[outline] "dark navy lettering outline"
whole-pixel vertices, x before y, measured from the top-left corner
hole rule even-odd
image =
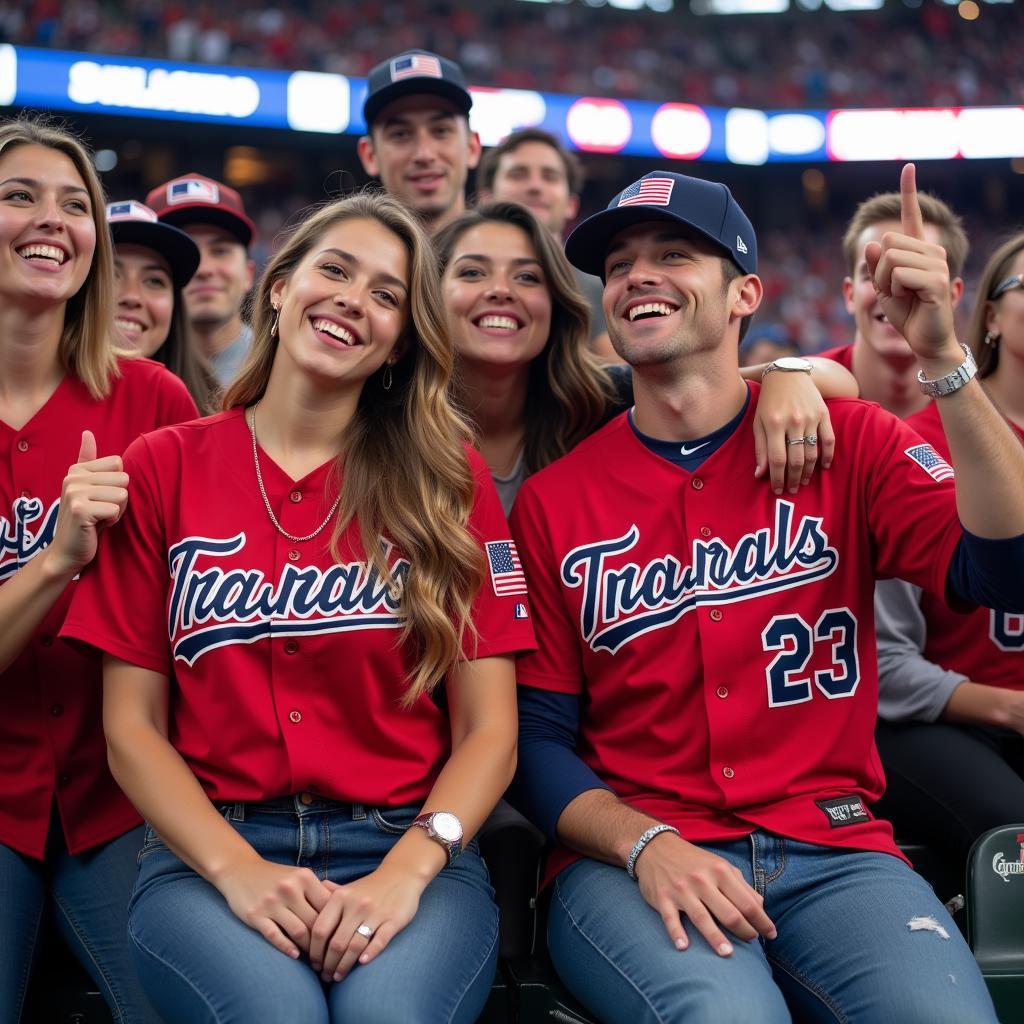
[[[59,513],[60,499],[56,499],[45,511],[42,500],[36,497],[24,498],[19,496],[12,503],[11,519],[0,516],[0,581],[7,579],[48,546],[53,540],[57,518]],[[30,523],[38,523],[34,531],[28,528]]]
[[[633,563],[614,569],[605,568],[608,557],[631,550],[639,540],[639,528],[634,524],[620,537],[580,545],[567,552],[559,569],[562,583],[570,589],[584,588],[579,617],[581,636],[595,652],[602,650],[614,653],[630,640],[670,625],[701,604],[722,604],[748,600],[762,595],[809,584],[833,574],[840,560],[822,527],[823,517],[804,516],[794,525],[794,504],[777,500],[774,525],[743,535],[733,548],[718,538],[692,542],[690,566],[685,566],[671,553],[652,560],[642,567]],[[634,614],[640,606],[648,610]]]
[[[196,568],[201,555],[234,555],[244,548],[247,536],[243,532],[229,538],[186,537],[168,550],[168,566],[172,581],[167,613],[167,627],[174,658],[191,666],[206,651],[233,644],[249,644],[268,637],[307,636],[356,629],[396,629],[404,625],[399,606],[410,563],[401,557],[391,566],[391,582],[385,581],[374,565],[363,562],[336,564],[324,569],[312,566],[283,565],[278,580],[269,580],[261,570],[239,568],[225,569],[216,565],[203,569]],[[394,546],[381,542],[385,557],[389,556]]]
[[[989,634],[990,638],[997,648],[1004,652],[1011,653],[1024,653],[1024,613],[1012,613],[990,610],[989,623]]]

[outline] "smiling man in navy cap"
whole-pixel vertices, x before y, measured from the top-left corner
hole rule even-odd
[[[368,134],[359,141],[358,152],[366,173],[379,178],[386,189],[417,211],[429,232],[435,232],[465,210],[465,189],[468,172],[478,164],[481,152],[479,136],[469,128],[468,115],[473,102],[460,67],[454,62],[428,51],[411,50],[384,61],[370,71],[364,113]]]
[[[794,1006],[805,1021],[866,1023],[996,1021],[984,981],[958,929],[924,880],[911,871],[894,843],[891,827],[870,811],[884,787],[873,739],[878,693],[872,602],[874,576],[902,576],[937,593],[1024,607],[1024,452],[987,398],[954,334],[950,277],[943,249],[926,240],[911,165],[902,176],[901,229],[868,246],[867,263],[885,315],[906,337],[922,368],[922,387],[937,399],[959,477],[906,425],[874,404],[846,399],[829,403],[838,457],[796,494],[777,494],[755,477],[752,425],[760,388],[739,377],[737,345],[762,296],[754,228],[726,186],[670,172],[651,171],[570,235],[566,252],[577,268],[602,276],[610,340],[633,369],[635,405],[522,486],[512,511],[512,529],[527,576],[538,650],[519,660],[521,744],[513,799],[558,845],[550,859],[549,949],[562,979],[605,1023],[788,1024]],[[776,360],[764,373],[804,372],[803,360]],[[819,442],[809,434],[787,439],[802,452]]]

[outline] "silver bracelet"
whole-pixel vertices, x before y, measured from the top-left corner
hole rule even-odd
[[[977,374],[977,366],[972,351],[967,345],[959,343],[965,357],[964,361],[957,369],[942,377],[934,380],[927,380],[922,369],[917,372],[917,380],[923,393],[934,398],[939,398],[955,392],[967,384]]]
[[[630,878],[637,880],[635,865],[639,856],[651,840],[656,836],[664,832],[671,832],[679,836],[679,830],[667,824],[659,824],[648,829],[640,836],[631,850],[626,863],[626,871]]]

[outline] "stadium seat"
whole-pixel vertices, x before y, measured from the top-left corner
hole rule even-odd
[[[969,854],[967,876],[967,899],[969,940],[986,982],[1001,1021],[1007,1024],[1024,1019],[1024,824],[1005,826],[988,831],[975,842]]]

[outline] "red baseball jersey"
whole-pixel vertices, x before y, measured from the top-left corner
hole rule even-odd
[[[853,371],[852,363],[853,357],[853,343],[836,347],[813,354],[818,358],[822,358],[829,359],[838,363],[852,373]]]
[[[142,437],[126,454],[126,467],[133,477],[133,497],[126,515],[84,580],[63,632],[137,665],[171,677],[170,738],[213,801],[256,801],[307,790],[337,800],[384,806],[422,802],[451,751],[447,714],[427,695],[406,709],[401,702],[415,658],[414,644],[399,645],[399,600],[367,563],[355,522],[344,533],[337,563],[328,552],[332,525],[306,543],[287,539],[271,523],[257,484],[249,429],[241,409]],[[477,636],[465,636],[465,656],[476,659],[534,648],[524,574],[486,466],[478,453],[469,452],[477,490],[469,527],[486,550],[487,574],[472,611]],[[262,453],[260,463],[267,497],[283,530],[304,537],[325,520],[339,483],[330,462],[296,482]],[[403,553],[385,543],[386,560],[400,586],[411,567]]]
[[[923,655],[930,661],[946,669],[961,673],[976,682],[1019,690],[1024,689],[1024,615],[979,608],[967,615],[955,613],[939,596],[926,592],[922,595],[922,609],[927,625],[927,637]],[[949,458],[949,449],[937,406],[933,402],[922,411],[909,418],[907,422],[945,458]],[[1012,424],[1019,437],[1024,441],[1024,431]]]
[[[101,676],[99,659],[55,640],[78,582],[68,586],[37,629],[24,650],[0,679],[0,842],[31,857],[43,858],[53,801],[57,803],[68,849],[76,854],[121,835],[140,820],[109,774],[101,718]],[[140,433],[197,416],[196,408],[184,385],[162,366],[149,360],[123,360],[108,397],[96,401],[79,379],[68,373],[40,411],[18,431],[0,421],[0,585],[52,541],[63,480],[78,456],[83,428],[95,433],[99,457],[122,453]]]
[[[519,684],[581,696],[581,758],[626,802],[679,829],[691,841],[729,840],[759,828],[807,842],[897,853],[889,824],[873,818],[865,805],[879,797],[885,782],[873,739],[877,708],[877,671],[873,606],[874,576],[901,576],[940,593],[960,533],[952,485],[935,467],[946,466],[910,429],[872,403],[841,399],[828,403],[838,442],[834,464],[796,494],[778,498],[753,472],[752,423],[759,386],[750,384],[753,396],[742,422],[728,441],[691,474],[653,453],[637,437],[623,414],[554,465],[528,479],[517,499],[511,520],[529,582],[539,650],[519,661]],[[574,858],[562,848],[548,869],[553,875]]]

